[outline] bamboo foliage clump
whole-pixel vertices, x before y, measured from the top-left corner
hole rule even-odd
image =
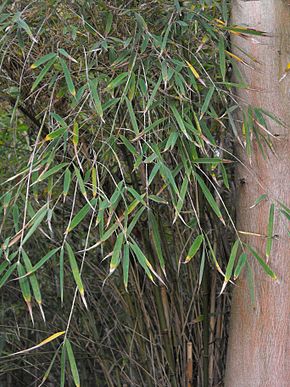
[[[1,146],[4,155],[1,159],[1,241],[0,286],[3,292],[1,319],[3,341],[1,373],[8,384],[27,385],[33,381],[63,385],[156,385],[169,386],[218,384],[223,378],[226,322],[229,304],[228,283],[237,278],[245,267],[251,279],[250,253],[275,280],[275,274],[258,252],[242,243],[234,227],[232,166],[237,160],[232,151],[232,138],[237,137],[251,158],[251,141],[254,136],[263,152],[271,145],[267,128],[269,113],[255,107],[244,108],[243,134],[238,134],[236,114],[242,104],[234,98],[233,88],[246,86],[238,73],[234,84],[227,75],[242,59],[229,51],[228,38],[232,33],[251,38],[264,33],[229,24],[227,1],[174,2],[168,1],[138,2],[98,1],[73,1],[3,2],[0,19],[1,53]],[[267,256],[271,253],[274,203],[270,211]],[[282,211],[290,215],[285,206]]]

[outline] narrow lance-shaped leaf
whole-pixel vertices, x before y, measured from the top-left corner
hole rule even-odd
[[[64,59],[60,58],[59,59],[60,63],[62,67],[66,82],[68,90],[74,97],[76,96],[76,92],[75,88],[70,72]]]
[[[133,107],[131,101],[126,97],[125,96],[126,103],[130,118],[135,135],[137,135],[139,134],[139,130],[137,121],[135,113],[133,109]]]
[[[128,285],[129,267],[130,263],[129,256],[129,246],[126,242],[124,245],[123,252],[123,258],[122,262],[123,272],[123,280],[124,286],[126,291],[128,291]]]
[[[154,245],[161,268],[165,276],[166,276],[165,267],[165,263],[162,251],[161,243],[161,239],[160,235],[157,221],[155,216],[152,210],[150,210],[148,214],[148,218],[150,226],[152,230],[152,234],[153,240]]]
[[[74,146],[77,146],[79,142],[79,126],[77,121],[74,121],[73,126],[73,142]]]
[[[40,289],[38,281],[35,274],[33,273],[28,276],[30,282],[34,297],[39,306],[43,319],[45,322],[45,317],[44,312],[42,306],[42,298]],[[33,269],[33,267],[30,260],[28,256],[24,250],[22,250],[22,254],[23,260],[27,273],[31,273]]]
[[[153,276],[152,275],[149,269],[147,264],[147,260],[145,256],[134,240],[132,243],[130,241],[130,247],[133,251],[138,261],[145,271],[145,272],[151,281],[154,282]]]
[[[125,82],[128,76],[128,72],[126,72],[119,75],[107,85],[106,90],[110,91],[117,87],[121,84]]]
[[[246,253],[242,253],[239,258],[234,272],[234,280],[236,280],[239,276],[241,272],[247,261],[247,255]]]
[[[219,46],[218,44],[219,50],[219,61],[222,78],[225,83],[226,68],[225,55],[224,39],[222,36],[219,40]]]
[[[46,179],[54,174],[58,172],[66,166],[69,164],[67,163],[61,163],[57,165],[51,168],[51,169],[40,175],[37,181],[38,182],[42,181]]]
[[[31,69],[34,69],[47,62],[52,59],[56,58],[57,54],[55,53],[51,53],[47,54],[38,59],[38,60],[31,65]]]
[[[197,174],[195,174],[196,179],[201,189],[209,204],[213,210],[220,220],[224,223],[224,219],[223,218],[220,210],[213,196],[206,185],[202,178]]]
[[[55,58],[51,59],[45,66],[41,71],[37,77],[32,85],[31,89],[31,93],[32,92],[36,89],[39,84],[43,79],[50,69],[56,60],[56,56]]]
[[[21,262],[18,262],[17,264],[17,268],[19,279],[19,283],[23,298],[27,305],[30,315],[32,322],[34,325],[34,320],[32,312],[31,299],[31,292],[28,278],[24,276],[26,275],[26,273],[24,267]]]
[[[247,245],[247,246],[249,250],[255,258],[259,263],[267,275],[269,275],[272,279],[277,280],[277,276],[276,275],[272,270],[267,264],[251,246]]]
[[[40,269],[48,260],[54,256],[59,249],[60,248],[55,248],[49,252],[34,265],[29,273],[33,273]]]
[[[25,236],[23,240],[22,245],[24,245],[27,241],[38,228],[40,224],[43,220],[47,213],[48,209],[45,205],[40,211],[39,210],[31,221],[31,226],[29,230]]]
[[[71,182],[72,174],[69,168],[67,168],[64,175],[64,182],[63,189],[64,201],[65,201],[67,194],[68,194]]]
[[[63,305],[64,295],[64,250],[65,249],[61,248],[59,260],[59,275],[60,293],[61,302]]]
[[[120,258],[123,241],[123,233],[121,232],[117,237],[114,247],[110,264],[110,275],[115,271],[118,266],[120,262]]]
[[[66,356],[67,356],[66,352],[66,348],[65,343],[63,343],[62,348],[60,363],[60,387],[65,387],[65,376],[66,360]]]
[[[266,258],[268,259],[270,256],[271,251],[272,247],[273,235],[274,217],[274,204],[271,204],[269,212],[269,217],[267,230],[267,234],[266,251]]]
[[[80,387],[80,380],[79,373],[77,367],[75,358],[71,344],[69,340],[67,339],[66,338],[65,343],[66,349],[69,362],[71,371],[75,385],[76,387]]]
[[[0,289],[4,286],[11,275],[15,270],[17,265],[17,262],[14,263],[14,264],[10,266],[2,277],[1,276],[0,283]],[[6,261],[5,262],[6,264]],[[7,263],[8,265],[8,262]]]
[[[45,140],[46,141],[50,141],[60,137],[66,132],[66,128],[60,128],[46,135]]]
[[[203,235],[202,234],[198,236],[197,237],[192,244],[187,255],[186,260],[185,258],[185,263],[188,263],[195,255],[198,251],[204,239]]]
[[[102,118],[103,116],[103,108],[100,99],[98,91],[98,83],[96,79],[89,81],[89,85],[91,97],[95,106],[97,114]]]
[[[207,111],[211,100],[214,92],[214,86],[212,86],[208,91],[208,92],[205,99],[201,109],[201,117],[200,117],[201,119],[206,111]]]
[[[231,277],[235,261],[240,241],[238,240],[237,239],[232,247],[229,260],[227,265],[226,270],[225,276],[222,288],[220,294],[222,294],[227,284]]]
[[[80,294],[83,302],[86,308],[87,308],[87,304],[84,295],[84,289],[82,281],[81,276],[77,263],[74,253],[70,245],[66,242],[66,247],[69,259],[70,265],[74,279],[75,281]]]
[[[91,203],[88,203],[74,216],[66,231],[66,233],[68,233],[72,231],[85,217],[88,213],[90,211],[91,207],[95,205],[97,201],[97,199],[93,199],[89,202]]]

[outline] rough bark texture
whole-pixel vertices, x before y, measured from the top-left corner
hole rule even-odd
[[[225,387],[290,387],[290,265],[289,254],[290,240],[287,233],[287,220],[280,215],[277,206],[275,211],[274,234],[278,236],[273,242],[272,252],[268,263],[276,273],[280,281],[275,282],[265,275],[251,257],[254,270],[256,300],[255,305],[251,304],[246,278],[241,278],[234,291]],[[261,107],[276,114],[289,125],[290,119],[290,72],[282,82],[278,82],[290,60],[290,2],[279,0],[245,1],[234,0],[232,12],[233,23],[269,32],[270,37],[257,37],[259,44],[250,39],[246,40],[236,36],[233,37],[233,48],[237,55],[241,56],[241,52],[234,48],[236,44],[258,60],[260,64],[254,64],[255,70],[241,65],[241,70],[251,89],[237,91],[243,103]],[[249,169],[240,166],[237,175],[238,193],[237,214],[238,230],[266,235],[270,203],[278,199],[290,207],[290,151],[289,130],[271,122],[271,132],[278,137],[274,140],[276,155],[270,154],[268,159],[264,160],[255,142],[251,165],[239,148],[238,153]],[[251,244],[265,258],[266,238],[241,235],[243,240]],[[250,207],[259,195],[269,193],[269,200],[252,209]]]

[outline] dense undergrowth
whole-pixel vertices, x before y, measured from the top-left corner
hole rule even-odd
[[[63,1],[5,1],[0,8],[1,82],[0,148],[1,204],[1,354],[0,379],[6,386],[55,385],[111,386],[182,386],[186,382],[198,386],[222,384],[226,343],[226,323],[229,310],[229,296],[226,290],[218,297],[222,289],[247,266],[250,273],[246,251],[235,261],[240,240],[235,234],[233,205],[234,185],[232,174],[236,159],[232,152],[233,139],[239,136],[235,116],[240,104],[233,95],[233,88],[245,86],[235,66],[242,59],[229,52],[229,34],[240,34],[247,38],[261,33],[230,25],[227,1]],[[251,156],[251,139],[254,135],[261,146],[269,144],[264,111],[250,107],[245,114],[242,143]],[[269,275],[275,276],[263,260],[262,265]],[[236,73],[236,84],[229,80],[233,69]]]

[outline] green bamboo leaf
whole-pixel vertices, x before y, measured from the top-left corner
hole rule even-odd
[[[171,105],[170,107],[172,111],[178,125],[178,126],[184,135],[188,138],[189,138],[189,136],[186,130],[186,128],[183,120],[181,116],[174,105]]]
[[[62,349],[61,356],[60,366],[61,364],[60,375],[60,387],[65,387],[65,377],[66,359],[66,347],[63,343]]]
[[[266,251],[266,258],[268,259],[270,256],[271,251],[272,247],[273,235],[274,217],[274,204],[271,204],[269,212],[269,217],[267,230],[267,234]]]
[[[117,238],[114,247],[110,264],[110,275],[115,271],[119,264],[121,260],[120,257],[123,241],[123,238],[124,236],[122,232],[117,236]]]
[[[69,259],[70,265],[74,279],[75,281],[80,294],[83,302],[86,307],[87,307],[87,304],[84,295],[84,289],[82,281],[81,276],[77,263],[74,253],[70,245],[67,242],[65,243]]]
[[[222,36],[219,40],[218,49],[219,47],[219,61],[222,78],[225,83],[226,68],[225,55],[225,53],[224,39]]]
[[[49,252],[34,265],[29,273],[33,273],[40,269],[47,261],[55,255],[60,248],[55,248]]]
[[[98,81],[95,79],[89,81],[89,86],[91,97],[95,106],[97,114],[102,118],[103,116],[103,108],[99,97],[98,90]]]
[[[90,211],[91,207],[95,205],[97,201],[97,199],[93,199],[89,202],[91,203],[88,203],[74,216],[66,231],[66,233],[68,233],[72,231],[85,217],[88,213]]]
[[[146,106],[144,113],[146,113],[148,111],[152,104],[154,100],[158,90],[162,81],[162,75],[160,75],[160,76],[154,87],[151,95]]]
[[[17,262],[14,263],[14,264],[10,266],[0,280],[0,289],[4,286],[9,278],[16,268],[17,266]],[[8,264],[8,262],[7,261],[3,262]],[[4,264],[3,266],[5,266]],[[3,267],[2,268],[3,270]]]
[[[18,262],[17,265],[18,276],[20,277],[19,279],[19,283],[23,298],[27,304],[31,304],[31,292],[28,278],[26,276],[25,278],[26,274],[24,267],[21,262]]]
[[[249,250],[259,263],[267,275],[269,275],[272,279],[277,280],[277,276],[276,275],[272,270],[267,264],[259,255],[255,250],[255,249],[248,245],[247,246]]]
[[[134,240],[132,243],[130,241],[130,248],[133,250],[134,254],[138,261],[145,271],[146,274],[151,281],[154,282],[153,276],[152,275],[148,267],[148,261],[144,254],[143,253],[140,248]]]
[[[33,294],[35,299],[38,304],[44,321],[45,321],[45,317],[42,306],[42,298],[40,289],[38,281],[35,274],[34,273],[29,275],[29,279]],[[24,250],[22,250],[22,256],[23,260],[27,273],[31,273],[33,269],[31,262],[28,256]]]
[[[125,82],[128,77],[129,72],[125,72],[119,75],[108,84],[105,90],[110,91],[117,87],[123,83]]]
[[[193,243],[192,244],[187,255],[186,260],[185,258],[185,263],[188,263],[193,258],[200,248],[204,239],[203,235],[202,234],[198,236],[197,236]]]
[[[164,274],[165,274],[165,263],[162,251],[161,242],[161,238],[160,236],[158,224],[155,216],[152,210],[149,210],[148,215],[149,224],[151,228],[152,232],[153,242],[161,268]]]
[[[30,28],[27,23],[23,19],[19,17],[17,21],[17,24],[19,28],[23,29],[32,40],[36,43],[37,43],[37,41],[34,37]]]
[[[69,164],[67,163],[61,163],[53,167],[47,171],[41,174],[38,179],[37,182],[43,181],[44,180],[56,173],[58,172],[66,166]]]
[[[80,380],[79,373],[77,367],[75,358],[71,344],[69,340],[67,339],[66,338],[65,343],[66,349],[69,362],[71,371],[75,385],[76,387],[80,387]]]
[[[76,173],[77,180],[80,190],[84,197],[88,197],[87,196],[85,185],[82,177],[80,172],[78,168],[74,165],[75,175]]]
[[[255,203],[249,208],[253,208],[255,207],[260,203],[263,201],[268,199],[268,195],[267,194],[263,194],[259,196],[255,201]]]
[[[199,118],[202,118],[204,114],[208,109],[209,105],[213,95],[215,88],[213,85],[212,87],[210,87],[207,94],[203,104],[201,108],[201,117]]]
[[[31,92],[33,92],[37,87],[43,79],[50,69],[55,62],[56,61],[56,57],[52,59],[51,59],[45,66],[41,71],[33,83],[31,88]]]
[[[31,65],[31,69],[34,69],[47,62],[52,59],[56,58],[57,56],[57,54],[55,53],[50,53],[48,54],[47,54],[38,59],[38,60]]]
[[[37,229],[40,224],[43,220],[47,213],[48,209],[46,205],[45,205],[38,211],[32,219],[31,218],[30,225],[31,225],[23,240],[22,245],[24,245],[27,241]]]
[[[241,272],[247,261],[247,255],[246,253],[242,253],[239,258],[234,272],[234,280],[236,280],[239,276]]]
[[[213,210],[220,220],[224,223],[224,220],[222,216],[221,212],[214,198],[203,180],[196,172],[195,176],[198,183],[203,193],[209,204]]]
[[[225,276],[222,288],[220,294],[222,294],[226,286],[232,275],[232,273],[236,257],[239,245],[239,240],[236,240],[232,247],[229,260],[227,265],[226,270]]]
[[[60,63],[62,67],[66,82],[68,90],[74,97],[76,96],[76,92],[75,88],[70,72],[64,59],[60,58],[59,59]]]
[[[131,101],[126,97],[125,98],[126,103],[130,118],[131,122],[135,135],[137,135],[139,134],[139,130],[137,121],[133,108]]]
[[[140,208],[134,216],[128,227],[127,231],[127,235],[130,235],[134,228],[136,224],[142,215],[145,209],[144,205],[143,207]],[[127,214],[128,216],[128,213]]]
[[[72,173],[71,172],[69,169],[70,168],[67,168],[64,175],[64,181],[63,190],[64,200],[67,195],[68,194],[71,182]]]
[[[124,286],[126,291],[128,291],[128,285],[129,267],[130,263],[129,256],[129,245],[126,243],[125,242],[123,249],[123,258],[122,262],[123,272],[123,280]]]
[[[59,53],[68,59],[76,63],[77,63],[77,60],[72,57],[65,49],[61,48],[59,48],[58,51]]]
[[[54,364],[59,351],[59,349],[57,349],[50,363],[48,368],[45,373],[43,377],[40,385],[38,386],[42,386],[48,378],[52,369],[52,368]]]
[[[61,302],[63,305],[64,295],[64,250],[65,249],[61,248],[59,262],[59,276],[60,292]]]
[[[77,146],[79,142],[79,126],[77,121],[74,121],[73,128],[73,140],[72,140],[74,145]]]
[[[180,212],[182,208],[184,203],[185,197],[188,191],[188,184],[189,182],[187,176],[185,176],[183,180],[182,185],[180,191],[180,195],[176,206],[176,210],[175,217],[173,221],[174,224],[180,214]]]
[[[60,137],[66,132],[66,128],[60,128],[46,135],[45,140],[46,141],[50,141]]]

